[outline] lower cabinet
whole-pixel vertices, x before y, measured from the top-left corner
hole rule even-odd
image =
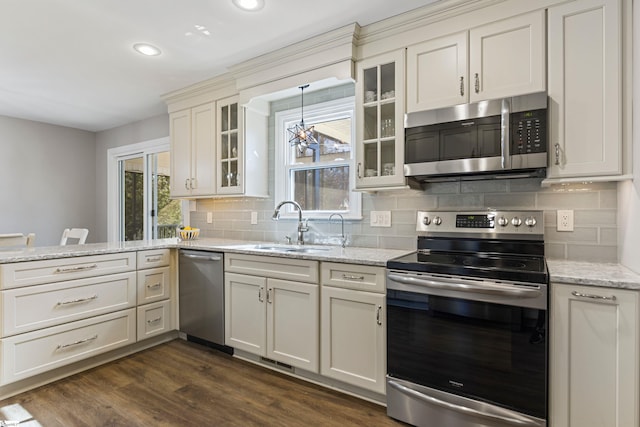
[[[381,393],[385,393],[386,355],[386,336],[383,321],[385,302],[385,295],[347,289],[323,287],[321,301],[321,374],[366,389]]]
[[[550,426],[589,427],[594,426],[623,427],[640,425],[640,363],[639,311],[640,291],[571,285],[552,283],[550,323]]]
[[[319,372],[319,288],[317,284],[298,282],[232,273],[225,273],[225,341],[226,345],[312,372]]]

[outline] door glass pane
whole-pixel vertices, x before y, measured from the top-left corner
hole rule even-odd
[[[377,106],[373,106],[364,108],[364,140],[369,140],[377,138],[378,134],[378,125],[377,110]]]
[[[180,224],[182,220],[181,206],[179,199],[170,199],[170,155],[168,151],[150,155],[154,180],[152,184],[152,220],[153,218],[152,234],[153,238],[169,238],[176,237],[176,229]]]
[[[123,241],[140,240],[144,239],[144,157],[136,157],[120,161],[121,181],[121,204],[122,208],[121,217],[121,237]]]
[[[378,91],[377,70],[377,66],[372,68],[366,69],[364,71],[364,91],[363,95],[364,97],[363,102],[365,103],[374,102],[378,100]]]
[[[228,159],[229,157],[228,139],[229,135],[227,134],[221,134],[221,159]]]
[[[380,66],[381,82],[380,99],[383,100],[393,98],[395,98],[395,63],[391,63]]]
[[[235,103],[230,105],[230,130],[234,130],[238,129],[238,105],[239,104]]]
[[[388,103],[381,105],[381,109],[380,134],[382,138],[393,137],[395,136],[395,103]]]
[[[236,132],[229,134],[230,142],[230,150],[229,157],[232,158],[237,158],[238,156],[238,136],[237,132]]]
[[[221,131],[225,131],[229,130],[229,106],[223,106],[221,109]]]
[[[228,187],[229,185],[229,172],[228,161],[223,161],[221,164],[221,186],[224,187]]]
[[[365,167],[364,176],[367,177],[373,177],[379,175],[378,170],[378,145],[375,141],[374,143],[364,143],[364,163]]]
[[[381,142],[381,175],[386,176],[395,175],[395,140],[386,140]]]

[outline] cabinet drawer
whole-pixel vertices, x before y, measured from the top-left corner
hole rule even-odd
[[[159,302],[145,305],[137,308],[137,336],[139,341],[171,330],[171,305],[169,300]]]
[[[136,270],[136,252],[131,252],[67,258],[49,260],[12,263],[0,265],[0,289],[4,289],[84,278]]]
[[[225,253],[225,272],[231,272],[247,274],[257,276],[312,283],[318,283],[319,273],[318,261],[314,261],[280,257],[261,256],[230,253]]]
[[[138,270],[150,268],[162,267],[170,265],[170,249],[157,249],[155,250],[151,250],[141,251],[137,252],[137,268]]]
[[[2,310],[2,336],[4,337],[60,324],[124,309],[135,306],[136,302],[136,277],[135,272],[130,272],[101,277],[76,280],[0,291],[0,298]]]
[[[365,290],[371,292],[384,293],[386,288],[385,285],[385,268],[372,266],[326,262],[323,262],[321,266],[321,277],[323,286],[331,286],[349,289],[360,290]]]
[[[170,267],[163,267],[161,268],[150,269],[137,272],[137,285],[138,289],[137,294],[137,302],[139,305],[162,300],[170,298]]]
[[[134,343],[136,339],[135,308],[131,308],[126,310],[36,331],[1,339],[0,344],[1,363],[0,384],[7,384],[124,346]]]

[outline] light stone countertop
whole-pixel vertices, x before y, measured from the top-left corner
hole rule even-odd
[[[36,247],[18,250],[0,250],[0,263],[6,263],[75,257],[164,248],[178,248],[259,255],[348,263],[378,266],[385,266],[388,259],[404,255],[412,251],[402,250],[370,248],[311,245],[305,245],[304,248],[316,248],[321,250],[305,253],[274,251],[249,248],[253,245],[286,246],[269,242],[258,242],[213,238],[201,238],[191,241],[179,241],[175,239],[105,243],[98,243],[79,245]]]
[[[606,263],[598,263],[551,259],[547,259],[547,263],[549,271],[551,283],[562,283],[595,286],[614,288],[640,290],[640,275],[620,264]]]

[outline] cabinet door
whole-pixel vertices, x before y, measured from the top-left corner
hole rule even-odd
[[[468,102],[468,75],[467,58],[468,32],[463,32],[427,41],[407,48],[407,113],[449,106]]]
[[[551,308],[550,389],[550,425],[572,427],[609,426],[613,427],[638,426],[639,377],[638,330],[639,324],[638,309],[639,293],[635,291],[555,284],[552,288]]]
[[[192,109],[192,118],[191,122],[192,132],[192,150],[191,154],[192,172],[191,195],[198,196],[211,195],[215,194],[215,169],[216,165],[215,160],[215,134],[214,130],[215,122],[215,110],[213,102]]]
[[[385,308],[385,296],[381,294],[322,286],[321,306],[321,374],[325,376],[380,393],[385,393],[386,355],[386,340],[384,320]]]
[[[217,192],[220,194],[243,194],[243,179],[244,147],[241,129],[241,109],[238,104],[238,97],[234,96],[217,102],[217,157],[218,161],[217,166],[218,171],[217,178]]]
[[[319,286],[315,284],[310,284],[272,279],[267,279],[267,306],[267,357],[315,373],[319,373]]]
[[[231,273],[225,273],[225,344],[232,347],[266,357],[266,327],[265,322],[266,279],[262,277],[249,276]]]
[[[191,175],[191,110],[183,110],[170,114],[170,171],[171,175],[170,186],[170,192],[172,197],[190,196]]]
[[[621,49],[620,10],[619,0],[585,0],[548,8],[549,68],[549,95],[550,141],[548,174],[550,178],[616,175],[621,173]]]
[[[356,188],[368,189],[403,186],[405,182],[403,170],[404,158],[404,66],[405,49],[362,61],[357,64],[356,100],[356,110],[357,136],[356,149],[357,171]]]
[[[469,36],[470,53],[469,84],[471,102],[489,99],[494,99],[542,91],[546,90],[545,79],[546,73],[545,50],[545,11],[541,10],[479,27],[471,30]],[[557,40],[551,39],[555,45]]]

